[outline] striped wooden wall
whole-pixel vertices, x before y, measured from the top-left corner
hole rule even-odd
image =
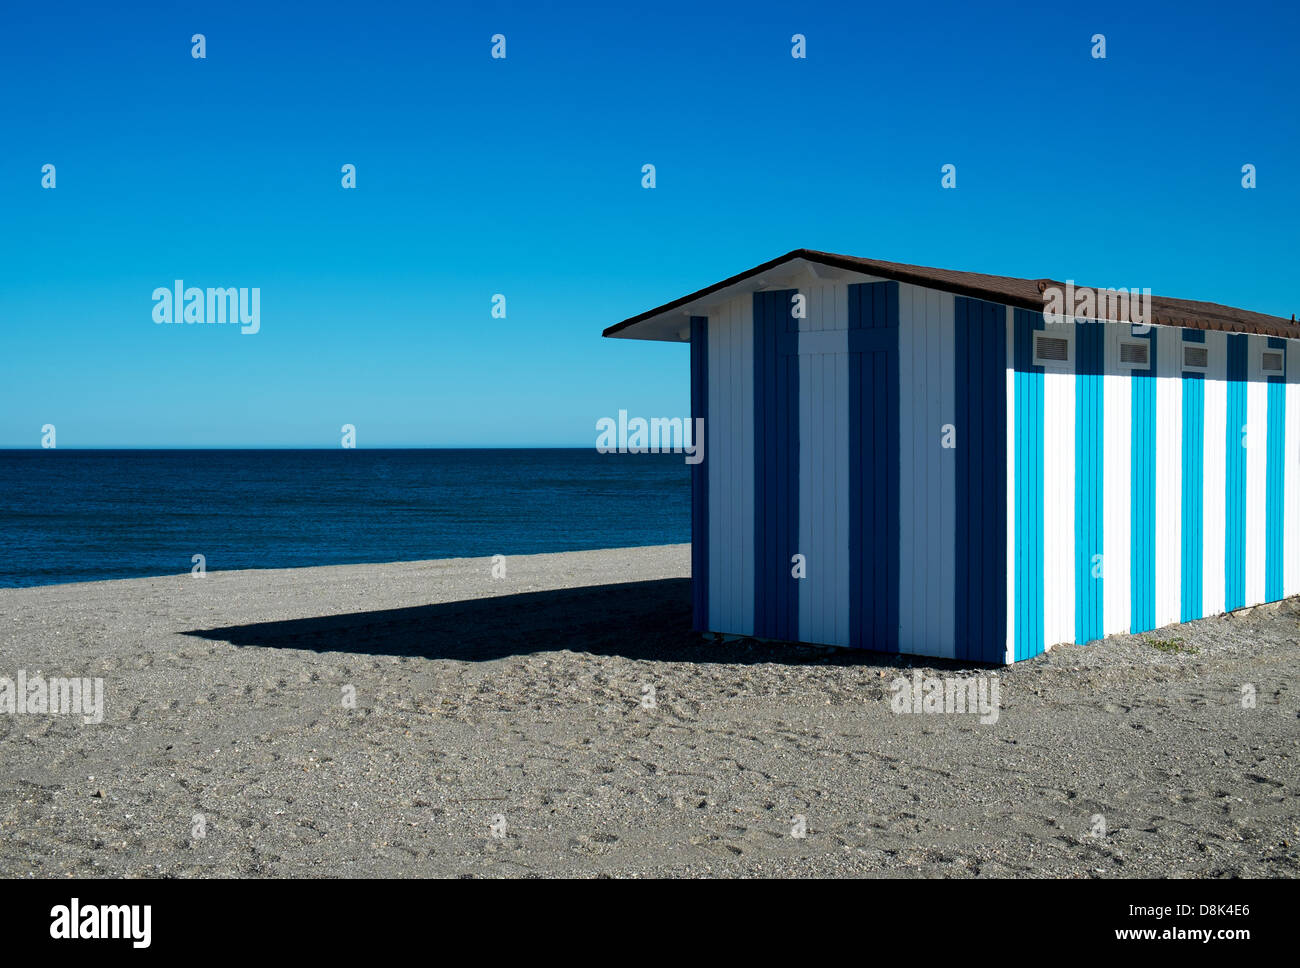
[[[1283,340],[1159,327],[1138,334],[1129,326],[1075,322],[1070,365],[1045,369],[1033,365],[1033,333],[1060,330],[1033,313],[1014,310],[1008,323],[1009,440],[1015,448],[1008,458],[1010,516],[1016,535],[1008,544],[1009,658],[1023,660],[1059,643],[1092,641],[1113,633],[1142,632],[1280,598],[1300,591],[1300,445],[1300,368]],[[1150,365],[1135,370],[1120,367],[1120,344],[1140,340],[1150,343]],[[1286,354],[1285,374],[1270,377],[1262,372],[1263,352],[1270,348]],[[1206,371],[1186,370],[1182,357],[1187,346],[1205,347],[1210,361]]]
[[[1259,367],[1267,339],[1157,327],[1135,334],[1130,326],[1045,322],[1039,314],[902,284],[862,278],[824,279],[737,296],[692,322],[692,408],[706,419],[706,470],[695,470],[697,625],[711,631],[983,661],[1026,659],[1057,643],[1090,641],[1117,632],[1142,631],[1300,592],[1300,353],[1286,352],[1286,375],[1268,378]],[[1034,365],[1034,333],[1067,334],[1072,352],[1068,365]],[[1139,341],[1150,345],[1150,364],[1137,370],[1121,366],[1122,344]],[[1203,374],[1182,368],[1184,347],[1204,346],[1211,364]],[[806,577],[794,578],[791,558],[804,558]],[[796,295],[804,298],[806,317],[791,315]]]

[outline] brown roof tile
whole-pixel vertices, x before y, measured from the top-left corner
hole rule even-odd
[[[1044,289],[1054,286],[1064,289],[1064,282],[1048,279],[1027,279],[909,265],[798,248],[778,258],[607,328],[602,335],[611,336],[636,323],[675,309],[751,277],[760,275],[786,262],[801,259],[820,264],[1036,311],[1044,310]],[[1205,330],[1216,330],[1300,339],[1300,327],[1293,320],[1207,302],[1178,299],[1151,295],[1151,323]],[[1115,321],[1132,322],[1130,317]]]

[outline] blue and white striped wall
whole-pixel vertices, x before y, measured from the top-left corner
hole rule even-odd
[[[853,276],[740,295],[691,320],[693,414],[705,417],[706,460],[694,470],[695,626],[717,632],[991,662],[1026,659],[1053,645],[1157,627],[1300,593],[1300,350],[1286,347],[1286,378],[1269,380],[1259,370],[1267,338],[1156,327],[1135,338],[1128,326],[1075,323],[1047,326],[1041,315],[902,283]],[[1033,333],[1064,330],[1071,336],[1071,361],[1054,369],[1033,365]],[[1151,341],[1151,367],[1134,371],[1119,367],[1120,342],[1136,338]],[[1211,361],[1207,373],[1182,373],[1182,343],[1203,340]],[[806,300],[806,319],[790,315],[796,293]],[[806,577],[792,577],[794,554],[804,557]],[[941,446],[950,426],[956,447]]]
[[[1129,326],[1075,322],[1045,326],[1040,314],[1008,309],[1010,440],[1017,442],[1008,459],[1009,554],[1016,568],[1008,593],[1008,661],[1031,657],[1058,643],[1088,642],[1113,633],[1142,632],[1300,593],[1300,358],[1288,340],[1159,326],[1142,335]],[[1071,364],[1053,369],[1031,365],[1033,332],[1068,333],[1074,343]],[[1120,343],[1139,339],[1151,342],[1150,366],[1132,370],[1120,367]],[[1210,365],[1203,373],[1183,368],[1183,351],[1188,343],[1206,348]],[[1261,369],[1265,350],[1285,353],[1285,376],[1267,377]]]

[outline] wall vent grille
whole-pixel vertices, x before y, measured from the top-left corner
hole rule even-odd
[[[1043,335],[1037,335],[1035,342],[1035,353],[1038,360],[1043,362],[1060,363],[1069,362],[1069,342],[1066,338]]]
[[[1146,342],[1120,342],[1120,360],[1121,364],[1136,368],[1138,367],[1145,368],[1149,366],[1150,343]]]

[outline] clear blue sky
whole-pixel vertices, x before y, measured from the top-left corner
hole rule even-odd
[[[1093,2],[1041,8],[980,3],[495,4],[353,3],[7,4],[0,44],[0,447],[38,447],[42,424],[56,424],[59,446],[337,446],[342,423],[357,426],[358,446],[593,445],[599,416],[687,414],[687,347],[600,339],[601,328],[798,246],[959,269],[1130,286],[1289,316],[1298,310],[1300,18],[1295,3]],[[261,332],[153,324],[151,291],[180,277],[190,285],[261,287]],[[942,164],[958,166],[958,189],[940,189]],[[340,188],[342,164],[358,166],[358,189]],[[793,33],[807,35],[807,60],[789,56]],[[489,58],[495,32],[507,35],[507,59]],[[1240,187],[1242,164],[1257,165],[1258,188]],[[491,319],[490,298],[506,294],[508,318]],[[1106,34],[1107,59],[1091,58],[1091,35]],[[193,33],[206,34],[207,59],[190,57]],[[657,165],[657,188],[641,188],[642,164]],[[57,188],[39,187],[45,163],[57,165]]]

